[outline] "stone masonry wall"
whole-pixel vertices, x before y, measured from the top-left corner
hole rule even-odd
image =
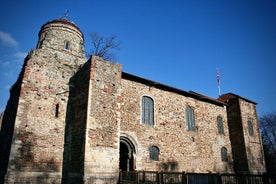
[[[16,122],[14,130],[14,140],[11,152],[8,171],[12,174],[15,171],[17,175],[21,173],[23,178],[30,174],[27,172],[61,172],[62,160],[64,129],[64,120],[65,116],[68,91],[64,83],[61,83],[58,87],[56,84],[61,82],[59,81],[54,82],[56,77],[61,77],[54,63],[56,60],[48,56],[47,59],[42,57],[44,53],[38,52],[33,52],[26,66],[21,91],[17,114]],[[59,116],[55,118],[56,104],[59,104]],[[48,68],[48,70],[42,67],[46,63],[53,66],[52,68]],[[66,76],[71,75],[69,72]]]
[[[156,88],[149,85],[133,81],[126,79],[122,79],[122,93],[121,116],[121,134],[127,135],[133,140],[137,140],[137,145],[135,157],[135,170],[174,171],[197,172],[233,172],[231,147],[230,142],[227,122],[226,107],[205,102],[188,97],[175,93]],[[154,101],[154,126],[146,125],[141,123],[141,99],[143,95],[150,96]],[[194,131],[186,131],[185,107],[190,106],[194,109],[196,130]],[[157,146],[160,151],[159,161],[153,161],[149,159],[149,146]],[[224,134],[218,135],[217,116],[223,117]],[[228,162],[221,162],[221,147],[227,148],[228,152]]]
[[[241,110],[241,117],[243,129],[243,133],[245,141],[245,145],[247,156],[247,157],[249,168],[250,173],[262,173],[266,172],[265,165],[263,150],[262,142],[259,128],[258,119],[256,111],[256,107],[254,103],[251,103],[242,99],[239,99],[239,102]],[[251,121],[253,125],[253,133],[252,137],[249,133],[248,128],[248,121]]]
[[[86,134],[85,157],[85,161],[84,165],[85,169],[85,182],[90,183],[111,183],[115,183],[118,181],[119,161],[119,138],[120,116],[120,109],[119,111],[120,104],[121,82],[121,65],[119,64],[109,62],[102,60],[98,57],[93,56],[90,61],[91,62],[90,71],[90,77],[88,107],[87,129]]]
[[[57,58],[58,52],[55,56],[50,53],[44,58],[45,51],[35,50],[32,54],[26,68],[19,101],[17,117],[14,136],[15,141],[12,147],[12,154],[10,157],[9,171],[35,172],[40,172],[44,171],[51,172],[60,172],[62,167],[63,153],[65,117],[68,97],[68,79],[73,75],[74,71]],[[56,105],[58,104],[58,114],[56,116]],[[44,68],[46,64],[48,68]],[[65,70],[60,70],[61,67]]]

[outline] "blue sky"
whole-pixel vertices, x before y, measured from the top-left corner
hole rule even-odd
[[[86,50],[90,52],[91,48],[89,33],[96,31],[105,36],[116,34],[118,39],[121,43],[121,50],[117,52],[118,62],[122,64],[123,71],[187,91],[191,90],[199,92],[214,98],[218,98],[218,90],[216,78],[216,68],[220,70],[221,82],[221,94],[230,92],[234,93],[258,103],[257,109],[259,116],[268,112],[276,112],[276,87],[275,83],[276,75],[276,0],[259,1],[255,0],[134,0],[57,0],[38,1],[24,0],[2,0],[0,10],[0,112],[4,109],[9,96],[9,89],[16,80],[21,69],[24,57],[30,50],[35,48],[38,38],[38,33],[42,25],[48,21],[62,17],[67,10],[69,11],[69,19],[78,25],[84,34]]]

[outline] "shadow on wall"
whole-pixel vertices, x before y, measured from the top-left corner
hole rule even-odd
[[[261,164],[264,159],[263,157],[261,158],[255,158],[254,152],[253,154],[252,152],[252,148],[248,147],[246,148],[248,155],[248,162],[252,162],[248,164],[250,164],[250,168],[253,169],[253,172],[258,172],[262,173],[265,167],[265,165]],[[252,172],[252,169],[251,171],[249,170],[248,172]]]
[[[27,132],[21,132],[18,134],[14,134],[15,140],[16,139],[21,141],[21,145],[19,149],[18,149],[20,153],[19,156],[16,156],[13,161],[9,164],[14,165],[15,171],[18,171],[15,175],[10,177],[8,182],[13,183],[20,183],[23,181],[26,183],[40,183],[44,181],[49,181],[49,175],[43,172],[57,172],[58,170],[58,165],[55,160],[54,158],[49,158],[48,160],[44,158],[42,159],[35,158],[35,156],[33,153],[36,143],[36,139],[34,139],[33,133]],[[21,175],[20,176],[20,172],[27,172],[29,171],[33,171],[40,172],[44,173],[36,176],[33,176],[25,177]],[[57,178],[54,178],[50,181],[58,181],[61,179]],[[4,183],[4,175],[0,183]]]
[[[35,171],[44,173],[37,176],[29,177],[28,178],[18,175],[17,174],[12,182],[17,183],[19,183],[23,181],[27,183],[29,182],[32,183],[39,183],[49,181],[49,175],[45,172],[56,172],[59,170],[58,167],[58,162],[57,164],[54,158],[45,159],[44,155],[40,155],[44,157],[42,158],[44,159],[37,159],[33,153],[36,143],[36,139],[34,139],[34,137],[33,133],[29,132],[25,132],[21,133],[21,131],[19,134],[15,135],[16,139],[21,141],[21,148],[19,149],[20,153],[18,157],[15,157],[15,158],[11,164],[14,164],[17,171]],[[54,178],[50,181],[55,182],[53,181],[58,181],[61,179],[57,178]],[[11,182],[12,178],[8,181]]]
[[[10,92],[10,97],[8,101],[4,112],[0,133],[0,183],[4,183],[4,178],[7,172],[8,165],[11,148],[12,141],[14,132],[14,127],[19,99],[21,88],[21,87],[23,76],[28,58],[27,56],[24,61],[23,69],[22,70],[15,84],[11,87]]]
[[[15,130],[15,121],[17,116],[17,112],[22,83],[23,78],[26,68],[26,64],[29,59],[29,55],[25,58],[23,67],[19,76],[15,84],[11,87],[10,92],[10,97],[6,106],[2,120],[2,123],[0,133],[0,183],[4,183],[8,168],[9,164],[15,167],[11,167],[12,171],[26,171],[24,172],[32,171],[36,171],[44,173],[27,179],[27,177],[22,178],[21,179],[19,175],[14,178],[9,178],[9,180],[12,184],[16,182],[21,183],[23,180],[30,183],[37,183],[43,180],[48,181],[49,175],[42,172],[56,172],[59,170],[56,163],[55,158],[42,158],[44,159],[36,158],[40,155],[34,155],[33,151],[36,147],[37,144],[35,136],[31,132]],[[21,148],[18,148],[19,155],[9,162],[9,160],[11,153],[11,147],[14,140],[21,140],[16,144]],[[54,181],[59,181],[60,184],[60,178],[55,177],[49,180]]]
[[[164,162],[159,165],[159,170],[165,171],[167,172],[178,171],[178,163],[176,161],[172,160],[167,160],[169,161]]]
[[[64,140],[65,140],[63,156],[62,183],[83,183],[84,167],[84,153],[86,122],[88,98],[89,76],[88,74],[89,70],[89,62],[86,67],[82,67],[70,80],[69,85],[69,94],[66,113],[65,128]]]
[[[19,148],[20,153],[19,156],[15,157],[11,164],[15,165],[16,170],[19,171],[27,171],[48,172],[57,172],[58,170],[58,162],[57,164],[54,158],[45,159],[45,155],[40,155],[43,156],[43,159],[39,159],[34,157],[33,151],[36,145],[37,145],[35,137],[32,132],[19,132],[21,133],[15,135],[15,139],[16,139],[21,141],[21,148]]]

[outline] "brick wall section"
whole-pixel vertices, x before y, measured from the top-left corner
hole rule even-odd
[[[232,161],[232,157],[227,122],[226,107],[212,104],[198,100],[175,93],[156,88],[150,85],[126,79],[122,79],[122,93],[121,116],[121,133],[127,134],[134,140],[138,141],[135,156],[136,170],[173,171],[200,172],[233,172]],[[141,123],[141,99],[143,95],[149,96],[154,100],[155,126],[146,125]],[[195,117],[196,131],[186,131],[185,107],[190,106],[194,109]],[[153,161],[149,160],[149,146],[157,146],[160,150],[160,161]],[[217,116],[221,115],[223,119],[225,134],[219,136],[217,125]],[[220,148],[226,147],[228,151],[228,162],[221,162]]]
[[[119,154],[119,138],[120,116],[120,104],[121,82],[121,66],[122,65],[105,61],[97,57],[92,57],[90,61],[91,62],[90,71],[91,71],[90,76],[88,107],[87,129],[86,134],[85,157],[85,164],[84,162],[85,171],[84,175],[87,183],[92,183],[103,182],[108,178],[109,183],[116,183],[118,178]]]

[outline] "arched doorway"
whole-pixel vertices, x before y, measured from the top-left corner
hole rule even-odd
[[[129,139],[125,137],[121,137],[120,140],[120,156],[119,165],[119,169],[123,171],[133,171],[135,169],[134,166],[134,157],[135,149],[133,145]]]

